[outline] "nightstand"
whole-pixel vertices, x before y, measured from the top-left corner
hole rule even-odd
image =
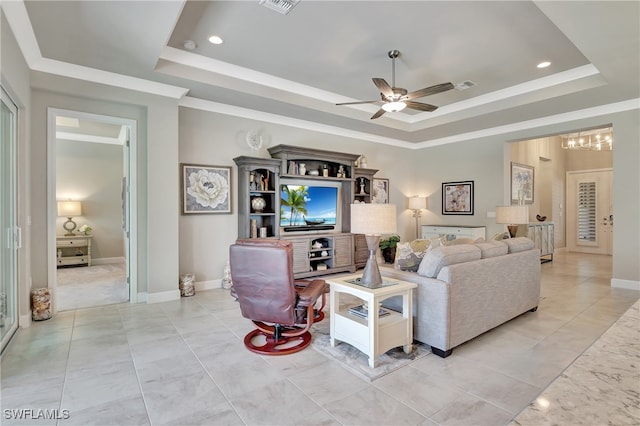
[[[73,236],[56,236],[56,263],[58,268],[65,266],[82,265],[91,266],[91,249],[92,235],[75,235]]]

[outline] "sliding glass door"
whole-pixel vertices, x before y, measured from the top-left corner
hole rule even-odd
[[[1,179],[0,186],[0,228],[2,236],[0,243],[1,248],[0,259],[0,349],[3,349],[17,326],[17,251],[20,238],[16,222],[16,136],[17,108],[6,92],[0,88],[1,94],[0,119],[0,175]]]

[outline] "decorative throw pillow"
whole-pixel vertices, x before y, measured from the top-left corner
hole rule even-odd
[[[450,246],[454,245],[467,244],[471,244],[477,241],[471,238],[455,238],[457,239],[447,240],[447,241],[445,245]]]
[[[481,252],[479,248],[472,244],[459,244],[461,245],[445,246],[436,247],[427,251],[418,268],[418,274],[427,277],[435,278],[444,266],[481,259]]]
[[[511,237],[509,235],[507,232],[502,232],[494,235],[491,239],[491,240],[502,241]]]
[[[402,270],[416,272],[425,253],[431,244],[431,240],[427,239],[419,239],[404,243],[398,243],[397,247],[394,268]]]

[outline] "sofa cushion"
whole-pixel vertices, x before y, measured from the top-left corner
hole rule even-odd
[[[508,254],[508,246],[504,242],[500,241],[492,241],[488,242],[478,242],[474,244],[481,250],[481,257],[482,259],[504,255]]]
[[[429,247],[439,246],[440,242],[438,238],[433,239],[417,239],[410,242],[402,243],[398,243],[396,247],[396,255],[394,264],[394,268],[396,269],[414,272],[418,270],[419,265]]]
[[[524,251],[529,250],[534,248],[534,242],[528,238],[524,237],[518,237],[514,238],[509,238],[502,241],[508,246],[508,253],[515,253]]]
[[[481,250],[473,244],[461,244],[459,245],[441,246],[429,249],[422,260],[417,272],[420,275],[432,278],[435,278],[444,266],[481,259]]]

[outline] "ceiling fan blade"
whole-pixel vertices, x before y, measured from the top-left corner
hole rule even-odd
[[[412,101],[404,101],[407,107],[415,110],[426,111],[430,112],[434,111],[439,108],[438,107],[434,105],[423,103]]]
[[[359,101],[351,102],[339,103],[335,104],[338,106],[343,105],[351,105],[360,104],[373,103],[377,103],[381,101],[379,100],[371,100],[369,101]]]
[[[391,87],[384,79],[380,78],[372,78],[373,81],[376,86],[385,97],[393,97],[394,93]]]
[[[423,97],[439,93],[453,89],[454,87],[453,83],[447,82],[449,83],[444,83],[432,86],[425,88],[409,93],[402,98],[408,100]]]
[[[384,109],[380,108],[371,118],[371,120],[376,119],[382,116],[386,111]]]

